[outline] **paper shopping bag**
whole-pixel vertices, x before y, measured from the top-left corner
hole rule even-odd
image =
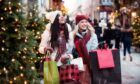
[[[85,70],[82,57],[78,57],[78,58],[73,59],[69,62],[72,64],[78,65],[79,72],[80,71],[84,71]]]
[[[100,69],[107,68],[113,68],[115,66],[114,63],[114,62],[111,49],[100,49],[98,50],[97,51],[97,55],[99,66]]]

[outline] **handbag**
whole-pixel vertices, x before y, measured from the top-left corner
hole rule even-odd
[[[44,62],[43,73],[44,71],[44,84],[60,84],[60,81],[58,68],[56,62],[57,61],[50,60],[52,59],[48,56],[50,55],[49,52],[48,52]]]
[[[85,70],[82,57],[77,57],[79,58],[73,59],[69,62],[72,64],[78,65],[79,72],[80,71],[85,71]]]

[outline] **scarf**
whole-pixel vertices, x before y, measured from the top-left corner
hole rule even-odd
[[[75,38],[74,39],[74,43],[77,50],[81,58],[82,56],[83,59],[84,64],[89,64],[89,56],[88,51],[86,45],[89,40],[91,35],[90,34],[90,33],[86,31],[87,32],[77,33]]]
[[[59,45],[56,58],[55,61],[57,61],[62,57],[60,56],[66,52],[66,40],[64,35],[64,31],[62,30],[61,29],[58,40],[59,44]]]

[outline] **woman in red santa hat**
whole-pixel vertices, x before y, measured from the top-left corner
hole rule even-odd
[[[75,47],[78,52],[79,56],[82,57],[84,63],[85,71],[80,74],[80,83],[83,84],[91,84],[91,80],[89,68],[89,52],[92,50],[96,49],[98,47],[98,43],[97,36],[95,33],[94,29],[88,21],[88,20],[87,16],[83,15],[77,15],[75,21],[76,19],[76,26],[74,30],[73,31],[74,37],[74,41]]]

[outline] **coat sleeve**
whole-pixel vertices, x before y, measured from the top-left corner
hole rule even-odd
[[[41,41],[39,45],[39,51],[41,54],[45,54],[44,49],[51,46],[49,45],[50,37],[50,24],[49,24],[47,25],[45,30],[41,36]]]
[[[97,49],[98,45],[98,41],[97,36],[95,33],[92,33],[91,36],[91,38],[87,46],[88,46],[88,51],[94,50]]]

